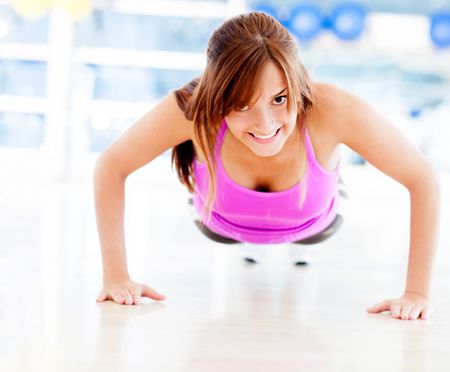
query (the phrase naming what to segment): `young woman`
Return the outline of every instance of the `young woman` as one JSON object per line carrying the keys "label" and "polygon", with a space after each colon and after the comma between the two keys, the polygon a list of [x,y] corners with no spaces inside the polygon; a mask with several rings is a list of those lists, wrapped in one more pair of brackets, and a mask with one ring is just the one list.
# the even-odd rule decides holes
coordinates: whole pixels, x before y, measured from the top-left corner
{"label": "young woman", "polygon": [[338,210],[341,198],[339,191],[339,144],[346,144],[376,167],[409,189],[411,204],[410,256],[405,291],[401,298],[384,301],[368,309],[369,312],[391,311],[393,318],[409,319],[426,318],[431,315],[430,283],[437,240],[440,196],[438,174],[416,148],[406,140],[392,124],[361,99],[332,85],[312,82],[299,59],[296,44],[287,30],[265,13],[253,12],[234,17],[223,23],[211,36],[207,52],[207,64],[202,76],[161,100],[156,107],[133,125],[99,157],[95,172],[95,200],[104,271],[104,286],[97,301],[111,300],[123,304],[138,304],[142,296],[162,301],[165,297],[148,286],[131,280],[127,269],[124,233],[124,186],[127,176],[168,149],[173,147],[173,160],[180,179],[193,194],[192,203],[198,213],[200,229],[212,239],[226,243],[248,242],[255,245],[266,243],[292,243],[293,249],[302,249],[304,244],[316,243],[330,236],[343,222]]}

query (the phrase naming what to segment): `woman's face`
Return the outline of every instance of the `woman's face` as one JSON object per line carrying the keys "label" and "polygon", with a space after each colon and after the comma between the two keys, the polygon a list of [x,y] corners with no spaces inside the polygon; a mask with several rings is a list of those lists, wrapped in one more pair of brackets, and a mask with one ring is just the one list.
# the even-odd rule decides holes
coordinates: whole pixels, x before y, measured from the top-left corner
{"label": "woman's face", "polygon": [[283,147],[296,125],[297,112],[289,113],[287,107],[287,101],[289,98],[287,95],[287,83],[283,74],[273,62],[268,62],[264,67],[251,105],[232,110],[225,118],[229,130],[234,137],[250,149],[255,154],[262,157],[267,157],[276,155]]}

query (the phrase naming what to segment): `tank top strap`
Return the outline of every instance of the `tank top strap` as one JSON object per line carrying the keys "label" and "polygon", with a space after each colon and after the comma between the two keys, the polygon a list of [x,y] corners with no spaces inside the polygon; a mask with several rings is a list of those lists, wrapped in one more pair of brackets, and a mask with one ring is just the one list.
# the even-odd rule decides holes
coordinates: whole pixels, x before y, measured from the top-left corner
{"label": "tank top strap", "polygon": [[304,142],[306,150],[306,153],[309,159],[315,159],[315,155],[314,150],[309,133],[305,125],[303,130],[304,132],[304,136],[305,142]]}
{"label": "tank top strap", "polygon": [[223,119],[217,136],[216,141],[214,148],[215,155],[216,157],[220,156],[220,152],[222,144],[224,140],[225,135],[227,128],[227,124],[225,120],[226,119]]}

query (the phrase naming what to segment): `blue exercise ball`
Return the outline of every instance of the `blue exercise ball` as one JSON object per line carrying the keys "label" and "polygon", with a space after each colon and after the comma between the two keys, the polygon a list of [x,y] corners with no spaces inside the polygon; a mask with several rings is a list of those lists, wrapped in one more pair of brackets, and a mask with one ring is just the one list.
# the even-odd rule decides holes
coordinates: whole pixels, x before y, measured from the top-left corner
{"label": "blue exercise ball", "polygon": [[331,29],[337,37],[343,40],[353,40],[358,38],[364,31],[366,11],[364,7],[358,4],[346,3],[348,4],[341,4],[335,7],[332,12],[330,18]]}
{"label": "blue exercise ball", "polygon": [[450,46],[450,12],[437,12],[431,16],[430,35],[432,41],[436,46],[444,48]]}
{"label": "blue exercise ball", "polygon": [[306,4],[302,4],[293,8],[291,11],[291,15],[289,19],[288,26],[289,30],[302,41],[307,41],[312,39],[318,35],[322,27],[323,17],[319,8],[313,5]]}

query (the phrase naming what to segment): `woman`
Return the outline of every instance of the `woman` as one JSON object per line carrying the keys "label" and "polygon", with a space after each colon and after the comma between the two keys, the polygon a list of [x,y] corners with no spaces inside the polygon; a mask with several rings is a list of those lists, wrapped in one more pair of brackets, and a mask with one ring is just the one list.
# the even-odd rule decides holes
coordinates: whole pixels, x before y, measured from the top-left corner
{"label": "woman", "polygon": [[287,30],[265,13],[253,12],[234,17],[224,22],[211,36],[207,52],[207,65],[201,77],[166,97],[126,132],[99,157],[95,172],[95,192],[97,219],[104,269],[104,286],[97,301],[111,300],[124,304],[138,304],[142,296],[162,301],[164,296],[147,286],[131,280],[127,269],[124,236],[124,185],[126,177],[168,149],[173,148],[173,159],[180,179],[193,194],[193,204],[199,216],[199,228],[214,240],[229,243],[247,242],[255,245],[269,243],[292,243],[293,249],[302,250],[301,244],[315,243],[329,237],[343,223],[339,212],[339,144],[345,144],[379,169],[405,186],[411,195],[411,219],[410,254],[405,293],[399,298],[382,302],[367,310],[371,312],[391,311],[393,318],[413,319],[430,317],[432,309],[429,297],[433,260],[437,242],[439,207],[439,176],[428,162],[401,134],[397,129],[365,102],[351,94],[331,85],[312,82],[299,59],[296,44]]}

